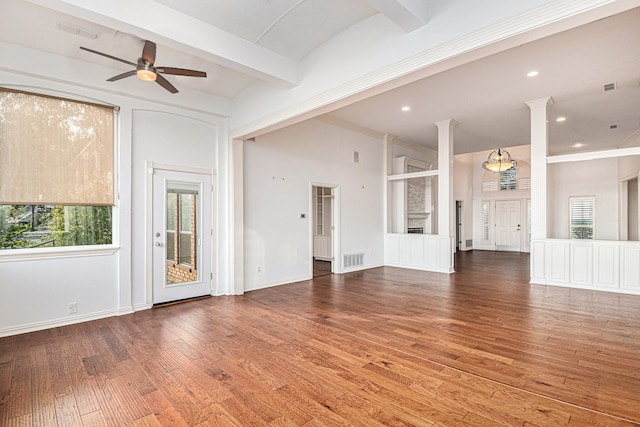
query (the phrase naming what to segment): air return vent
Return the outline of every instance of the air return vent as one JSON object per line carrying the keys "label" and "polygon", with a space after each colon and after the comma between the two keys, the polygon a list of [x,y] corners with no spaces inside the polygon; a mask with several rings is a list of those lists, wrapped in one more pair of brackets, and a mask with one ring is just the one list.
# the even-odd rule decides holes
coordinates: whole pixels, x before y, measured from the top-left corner
{"label": "air return vent", "polygon": [[349,268],[353,267],[362,266],[364,265],[364,253],[357,253],[353,254],[344,254],[343,257],[343,267],[345,268]]}
{"label": "air return vent", "polygon": [[608,83],[603,86],[604,90],[604,91],[608,91],[615,90],[616,88],[616,83]]}

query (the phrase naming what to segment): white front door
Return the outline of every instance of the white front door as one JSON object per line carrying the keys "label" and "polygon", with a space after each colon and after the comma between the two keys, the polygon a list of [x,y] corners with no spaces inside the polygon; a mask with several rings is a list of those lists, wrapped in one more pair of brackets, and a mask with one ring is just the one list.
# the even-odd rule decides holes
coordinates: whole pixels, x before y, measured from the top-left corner
{"label": "white front door", "polygon": [[212,192],[211,175],[162,170],[156,169],[153,175],[153,302],[155,304],[212,294]]}
{"label": "white front door", "polygon": [[495,223],[496,233],[495,238],[496,250],[520,251],[521,243],[521,205],[520,201],[496,201],[496,225]]}

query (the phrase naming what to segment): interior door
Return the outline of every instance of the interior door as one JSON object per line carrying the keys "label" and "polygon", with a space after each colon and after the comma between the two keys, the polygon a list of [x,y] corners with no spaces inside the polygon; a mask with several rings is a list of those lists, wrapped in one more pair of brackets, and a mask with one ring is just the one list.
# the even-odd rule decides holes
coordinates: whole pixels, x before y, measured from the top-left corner
{"label": "interior door", "polygon": [[155,170],[153,179],[153,303],[156,304],[212,294],[212,192],[211,175],[161,170]]}
{"label": "interior door", "polygon": [[312,234],[312,252],[313,276],[328,274],[334,271],[333,241],[334,229],[334,193],[333,188],[328,187],[312,186],[312,205],[313,211]]}
{"label": "interior door", "polygon": [[496,237],[495,235],[496,250],[520,251],[521,245],[521,201],[496,201]]}

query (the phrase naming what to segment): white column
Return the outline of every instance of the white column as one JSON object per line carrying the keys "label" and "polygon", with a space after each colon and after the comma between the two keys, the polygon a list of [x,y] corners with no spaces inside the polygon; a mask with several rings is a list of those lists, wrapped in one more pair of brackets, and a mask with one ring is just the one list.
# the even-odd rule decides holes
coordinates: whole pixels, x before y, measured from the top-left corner
{"label": "white column", "polygon": [[457,124],[456,120],[450,119],[433,123],[438,127],[438,234],[440,237],[442,247],[439,252],[440,256],[440,267],[453,273],[454,225],[455,227],[453,188],[453,129]]}
{"label": "white column", "polygon": [[243,153],[244,149],[244,142],[240,140],[232,140],[231,167],[231,173],[230,171],[232,193],[231,200],[232,235],[230,252],[232,269],[231,281],[232,280],[231,290],[233,295],[240,295],[244,293],[244,183],[243,179],[244,171],[243,167],[244,161]]}
{"label": "white column", "polygon": [[532,283],[545,283],[545,252],[547,233],[547,170],[548,136],[547,109],[554,102],[550,96],[526,102],[531,112],[531,223],[530,274]]}

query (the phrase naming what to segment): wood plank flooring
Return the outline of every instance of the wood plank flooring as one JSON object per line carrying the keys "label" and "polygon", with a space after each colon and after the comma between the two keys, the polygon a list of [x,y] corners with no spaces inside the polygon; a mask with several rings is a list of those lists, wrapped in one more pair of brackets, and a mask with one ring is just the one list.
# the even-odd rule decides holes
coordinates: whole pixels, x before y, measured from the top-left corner
{"label": "wood plank flooring", "polygon": [[456,274],[448,275],[385,267],[347,274],[321,276],[308,281],[248,293],[243,296],[210,298],[139,312],[134,314],[0,339],[0,426],[303,426],[640,426],[640,297],[584,290],[528,285],[528,254],[473,251],[456,256]]}

